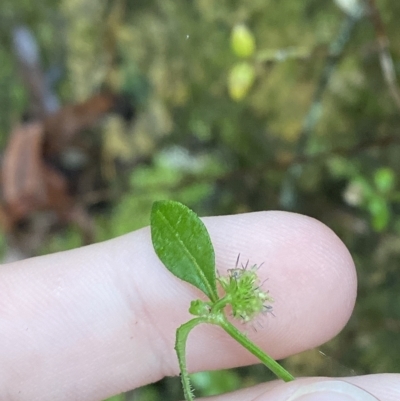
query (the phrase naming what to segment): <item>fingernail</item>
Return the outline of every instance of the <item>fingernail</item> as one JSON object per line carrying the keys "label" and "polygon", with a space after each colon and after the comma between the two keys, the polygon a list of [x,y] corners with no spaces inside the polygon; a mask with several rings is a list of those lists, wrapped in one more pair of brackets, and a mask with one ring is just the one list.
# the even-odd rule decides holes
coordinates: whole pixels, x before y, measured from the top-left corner
{"label": "fingernail", "polygon": [[379,401],[377,398],[364,390],[347,382],[338,380],[330,380],[328,381],[322,381],[307,385],[301,387],[286,400],[288,401]]}

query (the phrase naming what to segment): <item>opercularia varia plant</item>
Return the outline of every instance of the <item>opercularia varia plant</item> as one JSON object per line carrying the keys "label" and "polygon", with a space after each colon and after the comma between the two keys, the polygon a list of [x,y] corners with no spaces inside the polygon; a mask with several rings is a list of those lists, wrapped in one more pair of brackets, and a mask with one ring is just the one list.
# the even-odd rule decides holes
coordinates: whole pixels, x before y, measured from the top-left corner
{"label": "opercularia varia plant", "polygon": [[[275,374],[284,381],[290,381],[294,379],[292,375],[251,341],[227,319],[226,309],[229,305],[233,317],[247,323],[251,321],[261,313],[272,309],[271,305],[272,299],[268,292],[263,290],[257,273],[258,267],[254,265],[236,266],[228,271],[227,276],[217,276],[216,272],[214,250],[207,229],[198,216],[191,210],[179,202],[171,201],[158,201],[153,204],[151,215],[151,231],[152,241],[156,254],[168,270],[177,277],[191,284],[203,292],[209,300],[204,301],[199,299],[191,301],[189,311],[195,317],[177,328],[175,348],[181,373],[181,377],[184,394],[187,401],[192,401],[194,397],[186,364],[186,344],[189,333],[193,328],[202,323],[212,324],[220,327],[255,356]],[[222,291],[218,291],[218,284]]]}

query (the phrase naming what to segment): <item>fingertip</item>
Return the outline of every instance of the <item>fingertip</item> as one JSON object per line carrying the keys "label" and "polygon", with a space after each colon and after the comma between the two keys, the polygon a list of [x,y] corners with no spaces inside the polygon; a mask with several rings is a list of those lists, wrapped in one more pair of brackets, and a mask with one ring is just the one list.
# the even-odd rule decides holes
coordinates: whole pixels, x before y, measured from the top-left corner
{"label": "fingertip", "polygon": [[[324,224],[310,217],[287,212],[271,211],[204,219],[210,234],[216,251],[217,267],[221,273],[233,267],[239,254],[244,264],[248,259],[251,264],[263,264],[259,271],[261,281],[267,280],[264,285],[275,301],[273,305],[275,317],[269,315],[261,320],[262,328],[249,334],[253,340],[259,344],[275,358],[280,358],[312,348],[329,340],[342,329],[350,317],[355,303],[357,283],[354,264],[346,247],[334,232]],[[242,362],[250,358],[236,348],[237,356]],[[228,365],[232,365],[231,356],[225,356],[219,359],[229,359]]]}

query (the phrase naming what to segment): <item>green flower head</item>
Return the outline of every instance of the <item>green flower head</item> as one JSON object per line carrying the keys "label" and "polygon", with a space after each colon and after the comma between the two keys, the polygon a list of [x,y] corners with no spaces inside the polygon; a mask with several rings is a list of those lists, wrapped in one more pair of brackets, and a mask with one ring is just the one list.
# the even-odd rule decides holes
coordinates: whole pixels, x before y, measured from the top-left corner
{"label": "green flower head", "polygon": [[268,304],[273,302],[273,298],[268,293],[268,292],[261,289],[261,284],[257,272],[260,266],[254,265],[249,268],[247,263],[245,266],[237,267],[228,270],[228,276],[218,278],[218,280],[229,299],[229,303],[232,308],[232,314],[234,318],[240,319],[244,322],[249,322],[260,313],[267,311],[272,311],[272,306]]}

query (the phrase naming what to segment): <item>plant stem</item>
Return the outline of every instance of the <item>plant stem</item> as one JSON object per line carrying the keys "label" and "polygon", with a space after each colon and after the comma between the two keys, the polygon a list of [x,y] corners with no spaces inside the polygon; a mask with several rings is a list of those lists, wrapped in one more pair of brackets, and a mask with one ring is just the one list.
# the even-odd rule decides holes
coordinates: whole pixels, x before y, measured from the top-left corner
{"label": "plant stem", "polygon": [[175,349],[177,354],[180,371],[181,375],[181,379],[184,395],[186,401],[193,401],[194,399],[193,393],[190,382],[189,374],[187,370],[186,361],[186,344],[189,332],[195,327],[200,324],[209,322],[209,318],[205,317],[199,317],[193,319],[182,325],[177,329],[176,336]]}
{"label": "plant stem", "polygon": [[234,326],[224,318],[219,320],[215,323],[224,329],[227,333],[261,361],[265,365],[277,376],[286,382],[294,380],[294,377],[277,362],[275,360],[265,353]]}
{"label": "plant stem", "polygon": [[286,382],[294,380],[294,377],[277,362],[252,342],[233,325],[227,321],[222,311],[219,311],[206,316],[197,317],[180,326],[177,330],[176,335],[175,349],[177,354],[180,371],[183,390],[186,401],[194,401],[194,397],[190,382],[189,374],[187,370],[186,359],[186,346],[188,335],[193,328],[202,323],[209,323],[219,326],[223,329],[233,338],[255,356],[277,376]]}
{"label": "plant stem", "polygon": [[228,295],[223,296],[225,297],[220,298],[213,304],[212,309],[212,313],[214,314],[218,313],[217,314],[231,302],[231,297]]}

